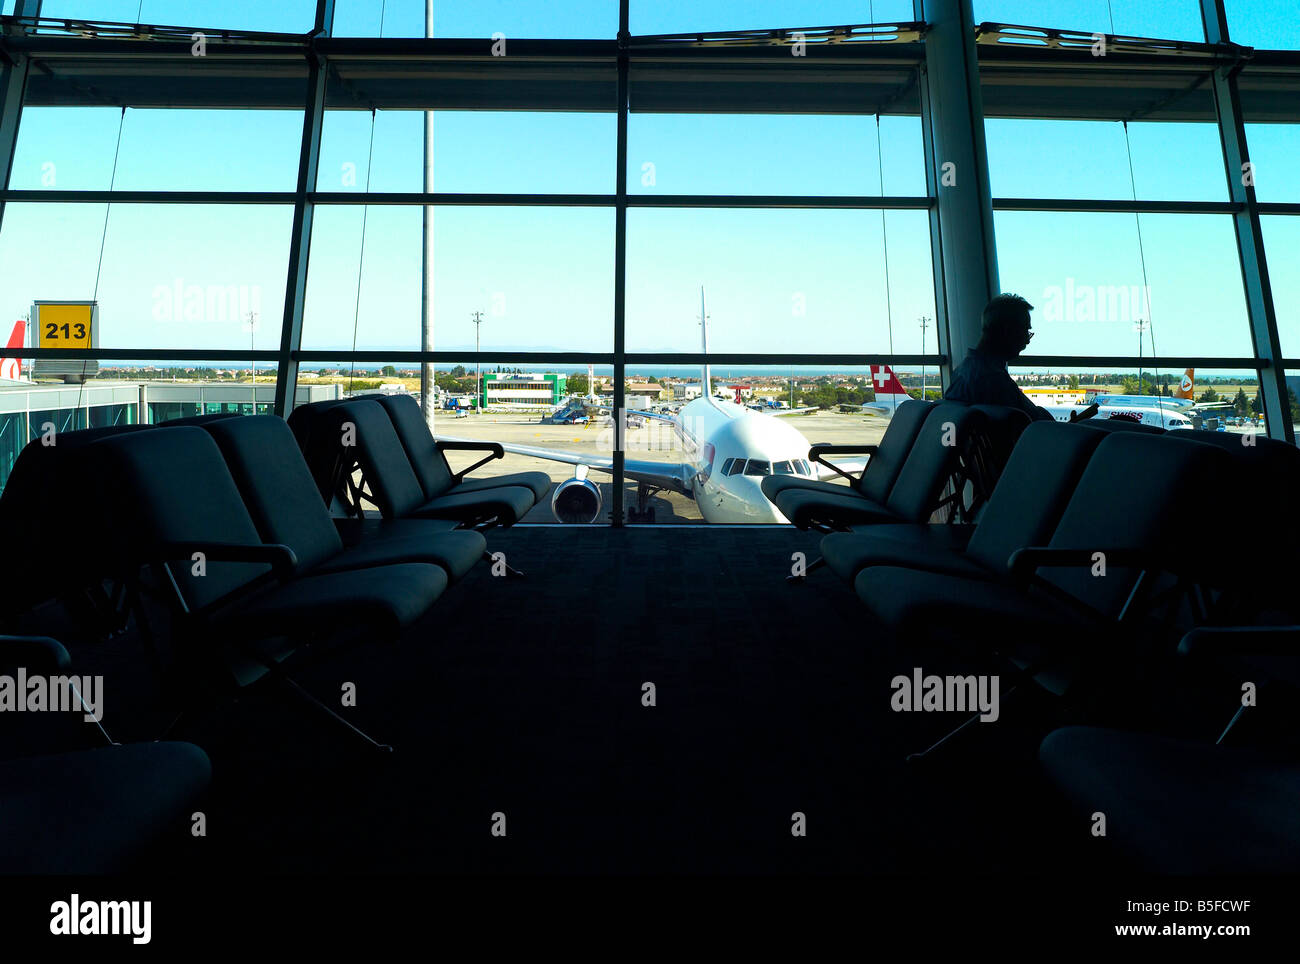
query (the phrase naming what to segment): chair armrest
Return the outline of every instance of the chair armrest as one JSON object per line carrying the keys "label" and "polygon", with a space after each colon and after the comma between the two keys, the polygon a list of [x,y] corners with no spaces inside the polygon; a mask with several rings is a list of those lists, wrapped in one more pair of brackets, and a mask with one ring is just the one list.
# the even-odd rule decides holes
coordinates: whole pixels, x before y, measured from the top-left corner
{"label": "chair armrest", "polygon": [[872,457],[877,453],[879,446],[874,444],[846,444],[816,443],[809,447],[809,459],[824,466],[853,483],[859,482],[858,478],[826,460],[823,456],[837,454],[867,454]]}
{"label": "chair armrest", "polygon": [[71,666],[71,657],[59,641],[46,637],[0,636],[0,670],[13,670],[21,667],[43,674],[50,675],[66,671]]}
{"label": "chair armrest", "polygon": [[1014,579],[1026,581],[1040,568],[1089,567],[1095,563],[1095,554],[1103,554],[1105,565],[1165,572],[1182,576],[1194,576],[1194,570],[1186,564],[1159,551],[1129,547],[1111,548],[1076,548],[1024,547],[1013,552],[1008,561],[1008,570]]}
{"label": "chair armrest", "polygon": [[194,552],[201,552],[208,560],[222,562],[253,563],[269,564],[276,575],[282,579],[292,575],[298,564],[297,556],[289,546],[281,544],[246,544],[209,541],[169,542],[157,544],[154,548],[155,561],[164,561],[172,558],[183,557],[190,558]]}
{"label": "chair armrest", "polygon": [[458,484],[466,475],[490,461],[504,457],[504,450],[501,443],[484,441],[458,440],[434,440],[439,452],[454,451],[484,451],[490,453],[485,457],[453,475],[454,484]]}

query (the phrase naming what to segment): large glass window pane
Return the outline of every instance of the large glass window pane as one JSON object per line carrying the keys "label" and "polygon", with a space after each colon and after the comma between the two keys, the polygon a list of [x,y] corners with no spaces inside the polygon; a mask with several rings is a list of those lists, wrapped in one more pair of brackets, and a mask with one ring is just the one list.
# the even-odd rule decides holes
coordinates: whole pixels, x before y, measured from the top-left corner
{"label": "large glass window pane", "polygon": [[1300,49],[1300,21],[1294,5],[1286,0],[1225,0],[1230,39],[1236,43],[1267,49]]}
{"label": "large glass window pane", "polygon": [[[1127,147],[1122,123],[1107,121],[1070,121],[987,118],[985,124],[991,190],[994,197],[1100,199],[1115,200],[1135,197],[1144,200],[1227,200],[1227,190],[1217,126],[1208,124],[1155,123],[1129,123]],[[1178,157],[1178,164],[1168,164],[1169,157]]]}
{"label": "large glass window pane", "polygon": [[976,23],[990,21],[1029,26],[1042,26],[1081,31],[1199,42],[1205,40],[1199,0],[1134,0],[1128,3],[1110,2],[1106,0],[974,0],[974,19]]}
{"label": "large glass window pane", "polygon": [[[614,38],[618,29],[618,0],[569,0],[561,4],[546,0],[438,0],[434,7],[434,37],[490,38],[497,33],[505,34],[506,44],[513,38]],[[423,0],[390,0],[384,5],[368,0],[337,0],[334,36],[420,37],[425,35],[425,5]]]}
{"label": "large glass window pane", "polygon": [[[612,351],[614,215],[608,208],[492,207],[439,206],[433,209],[433,331],[437,350],[474,349],[476,312],[481,314],[480,344],[483,350]],[[307,292],[304,347],[320,350],[350,349],[355,338],[357,348],[414,350],[420,347],[422,208],[411,206],[330,206],[316,208]],[[363,260],[361,240],[363,220],[366,232]]]}
{"label": "large glass window pane", "polygon": [[42,6],[42,17],[201,27],[215,27],[238,30],[304,33],[310,30],[314,22],[316,0],[276,0],[272,4],[261,0],[45,0]]}
{"label": "large glass window pane", "polygon": [[1264,202],[1300,203],[1300,179],[1296,178],[1297,160],[1300,155],[1300,125],[1268,124],[1247,124],[1246,128],[1249,153],[1253,167],[1257,199]]}
{"label": "large glass window pane", "polygon": [[1282,216],[1263,216],[1261,222],[1281,349],[1286,357],[1300,357],[1300,273],[1293,269],[1300,260],[1300,217]]}
{"label": "large glass window pane", "polygon": [[[1027,355],[1137,355],[1139,351],[1164,355],[1250,357],[1252,351],[1232,220],[1226,215],[1140,215],[1142,249],[1138,243],[1138,226],[1135,214],[1003,212],[995,214],[1000,282],[1004,290],[1018,292],[1034,304],[1034,336]],[[1138,331],[1138,322],[1148,323],[1148,330]],[[1146,282],[1142,275],[1145,250]]]}
{"label": "large glass window pane", "polygon": [[203,348],[272,350],[279,347],[292,213],[290,206],[126,204],[9,203],[0,235],[0,303],[7,318],[26,318],[34,301],[97,300],[99,308],[98,348]]}
{"label": "large glass window pane", "polygon": [[822,26],[856,24],[910,22],[914,19],[910,0],[745,0],[727,0],[707,4],[683,0],[632,0],[630,11],[630,29],[635,34],[657,34]]}
{"label": "large glass window pane", "polygon": [[[434,113],[433,165],[433,191],[457,193],[614,193],[616,114],[539,112],[440,111]],[[367,111],[331,110],[325,116],[318,186],[321,191],[364,191],[367,186],[367,162],[371,192],[420,192],[423,188],[423,111],[378,111],[375,116],[373,153],[370,146],[371,114]]]}
{"label": "large glass window pane", "polygon": [[628,189],[633,194],[806,195],[881,195],[881,159],[884,162],[884,194],[924,196],[926,192],[920,118],[897,116],[881,117],[879,146],[874,116],[727,114],[634,114],[629,120]]}
{"label": "large glass window pane", "polygon": [[[116,108],[27,108],[23,111],[11,180],[14,189],[240,191],[290,191],[295,190],[302,132],[302,111],[149,109],[121,111]],[[117,152],[119,125],[122,144]]]}
{"label": "large glass window pane", "polygon": [[[920,352],[922,340],[919,318],[935,318],[928,217],[924,211],[890,211],[885,214],[889,275],[887,294],[881,212],[825,210],[682,210],[634,209],[628,212],[627,341],[628,351],[693,352],[700,351],[700,287],[706,287],[709,316],[709,347],[712,352],[799,353]],[[927,330],[929,351],[936,352],[933,324]]]}

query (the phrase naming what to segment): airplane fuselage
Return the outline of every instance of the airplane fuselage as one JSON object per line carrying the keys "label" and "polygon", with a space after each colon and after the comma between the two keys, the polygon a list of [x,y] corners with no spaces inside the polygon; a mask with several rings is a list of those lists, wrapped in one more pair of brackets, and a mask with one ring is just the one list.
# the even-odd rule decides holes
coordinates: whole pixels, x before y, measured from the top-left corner
{"label": "airplane fuselage", "polygon": [[784,469],[807,478],[809,442],[800,432],[775,416],[754,412],[731,402],[700,399],[688,403],[673,421],[684,450],[685,459],[695,470],[690,482],[691,492],[705,521],[711,523],[787,523],[786,519],[761,491],[762,476]]}

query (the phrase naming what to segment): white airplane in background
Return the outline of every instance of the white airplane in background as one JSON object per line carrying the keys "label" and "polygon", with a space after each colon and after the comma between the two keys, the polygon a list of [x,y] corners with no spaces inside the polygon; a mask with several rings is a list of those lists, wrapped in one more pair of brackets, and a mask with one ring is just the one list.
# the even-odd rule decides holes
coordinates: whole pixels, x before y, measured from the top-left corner
{"label": "white airplane in background", "polygon": [[[712,384],[708,361],[707,316],[703,287],[701,291],[702,346],[706,360],[702,368],[704,392],[673,415],[644,411],[626,413],[669,426],[683,449],[683,462],[664,462],[624,458],[624,475],[638,483],[637,502],[631,521],[648,520],[647,498],[658,490],[670,490],[694,498],[706,523],[787,523],[785,518],[761,491],[762,476],[786,474],[822,479],[835,473],[808,461],[809,441],[786,421],[773,415],[756,412],[736,403],[713,397],[706,388]],[[592,522],[599,516],[603,502],[599,488],[587,478],[589,469],[613,474],[613,455],[594,455],[503,443],[506,452],[577,465],[577,475],[555,487],[551,506],[559,522]],[[865,460],[836,462],[848,472],[862,467]]]}
{"label": "white airplane in background", "polygon": [[904,388],[895,374],[889,366],[874,366],[870,368],[874,390],[874,401],[862,404],[862,411],[892,416],[901,404],[913,398]]}

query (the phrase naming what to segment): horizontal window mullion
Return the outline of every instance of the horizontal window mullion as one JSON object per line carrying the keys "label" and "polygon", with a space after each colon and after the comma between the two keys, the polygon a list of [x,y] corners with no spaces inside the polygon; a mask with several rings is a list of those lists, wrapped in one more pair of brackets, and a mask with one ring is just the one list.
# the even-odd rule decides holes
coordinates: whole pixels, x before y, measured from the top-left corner
{"label": "horizontal window mullion", "polygon": [[355,204],[386,205],[507,206],[552,206],[587,207],[614,206],[616,202],[615,194],[480,193],[438,192],[428,193],[412,192],[323,192],[309,192],[307,200],[319,205],[351,205]]}
{"label": "horizontal window mullion", "polygon": [[181,191],[73,190],[4,190],[0,195],[6,203],[124,203],[274,205],[292,205],[296,199],[295,192],[205,191]]}
{"label": "horizontal window mullion", "polygon": [[992,204],[994,211],[1015,211],[1073,213],[1146,213],[1233,214],[1241,210],[1241,205],[1227,201],[1100,200],[1025,198],[994,198]]}
{"label": "horizontal window mullion", "polygon": [[657,208],[745,208],[800,209],[929,210],[935,202],[932,198],[921,196],[858,196],[784,195],[697,195],[693,194],[659,195],[638,194],[627,196],[628,207]]}

